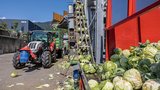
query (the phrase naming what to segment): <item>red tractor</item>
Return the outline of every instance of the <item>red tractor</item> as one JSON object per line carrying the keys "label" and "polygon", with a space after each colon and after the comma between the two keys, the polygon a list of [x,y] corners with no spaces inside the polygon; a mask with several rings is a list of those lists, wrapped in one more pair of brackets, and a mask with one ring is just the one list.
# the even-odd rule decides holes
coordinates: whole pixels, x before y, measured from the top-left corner
{"label": "red tractor", "polygon": [[45,68],[49,68],[54,60],[55,62],[56,60],[56,50],[55,41],[53,37],[54,36],[53,33],[46,31],[34,31],[29,34],[29,41],[28,45],[22,48],[16,53],[15,54],[13,58],[13,65],[15,69],[20,69],[24,67],[26,63],[38,64],[36,65],[40,64]]}

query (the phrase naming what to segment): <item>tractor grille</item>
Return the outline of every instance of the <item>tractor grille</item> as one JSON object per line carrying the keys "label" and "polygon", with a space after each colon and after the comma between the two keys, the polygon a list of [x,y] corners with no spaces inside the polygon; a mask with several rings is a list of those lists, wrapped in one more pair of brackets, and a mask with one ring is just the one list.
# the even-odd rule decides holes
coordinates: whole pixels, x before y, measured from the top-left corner
{"label": "tractor grille", "polygon": [[29,47],[32,49],[35,49],[36,47],[36,43],[30,43]]}

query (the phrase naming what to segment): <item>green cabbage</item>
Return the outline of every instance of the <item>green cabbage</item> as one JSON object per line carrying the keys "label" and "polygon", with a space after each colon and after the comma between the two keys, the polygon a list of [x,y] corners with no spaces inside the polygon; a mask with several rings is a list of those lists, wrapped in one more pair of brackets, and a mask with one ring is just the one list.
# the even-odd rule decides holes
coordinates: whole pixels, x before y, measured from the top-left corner
{"label": "green cabbage", "polygon": [[113,54],[110,58],[111,61],[115,61],[114,62],[119,60],[120,58],[121,57],[117,54]]}
{"label": "green cabbage", "polygon": [[143,59],[147,59],[150,60],[151,64],[155,63],[155,62],[154,58],[149,57],[145,56],[147,57]]}
{"label": "green cabbage", "polygon": [[100,90],[98,86],[97,86],[93,88],[90,89],[93,90]]}
{"label": "green cabbage", "polygon": [[63,85],[64,83],[64,90],[74,90],[74,80],[69,78],[68,78],[64,81]]}
{"label": "green cabbage", "polygon": [[156,47],[159,51],[160,49],[160,41],[158,41],[156,45]]}
{"label": "green cabbage", "polygon": [[85,59],[80,59],[80,62],[83,63],[89,63],[89,60]]}
{"label": "green cabbage", "polygon": [[83,55],[79,55],[78,59],[79,57],[79,60],[84,59],[84,56]]}
{"label": "green cabbage", "polygon": [[160,80],[148,80],[143,84],[142,89],[143,90],[160,90]]}
{"label": "green cabbage", "polygon": [[94,88],[98,86],[98,82],[96,80],[90,79],[88,82],[89,86],[91,89],[92,90],[92,88]]}
{"label": "green cabbage", "polygon": [[113,80],[113,84],[114,84],[119,81],[124,79],[120,76],[116,76]]}
{"label": "green cabbage", "polygon": [[120,60],[116,61],[112,61],[118,66],[116,67],[121,67]]}
{"label": "green cabbage", "polygon": [[107,81],[104,86],[101,90],[113,90],[114,85],[110,82],[108,81]]}
{"label": "green cabbage", "polygon": [[120,55],[122,53],[122,49],[120,48],[115,48],[114,51],[114,53]]}
{"label": "green cabbage", "polygon": [[108,72],[105,73],[105,79],[110,79],[112,75],[112,73],[108,71]]}
{"label": "green cabbage", "polygon": [[100,74],[101,76],[102,81],[103,80],[107,80],[111,79],[115,77],[115,74],[111,72],[107,71],[109,72],[106,72],[102,74]]}
{"label": "green cabbage", "polygon": [[160,54],[156,54],[154,58],[156,61],[156,62],[160,62]]}
{"label": "green cabbage", "polygon": [[64,90],[74,90],[74,87],[70,85],[65,85],[64,88]]}
{"label": "green cabbage", "polygon": [[103,71],[103,65],[99,64],[97,69],[97,73],[102,73]]}
{"label": "green cabbage", "polygon": [[140,72],[138,70],[134,69],[130,69],[128,70],[124,73],[123,78],[131,83],[134,89],[140,89],[142,85],[142,81]]}
{"label": "green cabbage", "polygon": [[117,68],[117,66],[114,62],[110,61],[106,61],[103,65],[103,68],[105,72],[110,71],[110,72],[114,72]]}
{"label": "green cabbage", "polygon": [[138,47],[132,47],[130,51],[132,56],[139,56],[143,54],[142,48]]}
{"label": "green cabbage", "polygon": [[89,62],[90,61],[92,57],[90,56],[92,55],[86,55],[85,60],[86,58]]}
{"label": "green cabbage", "polygon": [[126,69],[130,67],[127,65],[129,65],[128,62],[128,58],[124,57],[123,56],[120,60],[120,64],[122,68]]}
{"label": "green cabbage", "polygon": [[131,54],[129,50],[127,49],[125,50],[123,50],[122,53],[125,57],[129,57]]}
{"label": "green cabbage", "polygon": [[149,45],[143,49],[143,53],[147,56],[154,57],[156,54],[158,50],[158,49],[151,45]]}
{"label": "green cabbage", "polygon": [[150,71],[151,61],[148,59],[145,59],[141,60],[138,64],[138,70],[140,70],[142,72],[146,73]]}
{"label": "green cabbage", "polygon": [[84,63],[80,63],[81,68],[84,68],[82,67],[86,64]]}
{"label": "green cabbage", "polygon": [[99,85],[99,89],[101,90],[103,88],[107,81],[105,80],[106,81],[101,81]]}
{"label": "green cabbage", "polygon": [[149,40],[145,40],[147,41],[144,43],[138,43],[141,45],[138,47],[142,48],[146,48],[145,47],[151,44]]}
{"label": "green cabbage", "polygon": [[133,90],[133,88],[130,82],[129,82],[125,80],[121,80],[117,81],[114,85],[114,90]]}
{"label": "green cabbage", "polygon": [[123,68],[117,68],[113,75],[123,75],[125,71]]}
{"label": "green cabbage", "polygon": [[136,68],[137,67],[139,62],[141,58],[137,56],[132,56],[131,58],[130,56],[128,62],[131,67],[135,67]]}
{"label": "green cabbage", "polygon": [[83,67],[83,69],[85,73],[89,73],[92,74],[96,72],[96,70],[92,64],[84,64]]}
{"label": "green cabbage", "polygon": [[160,62],[156,63],[155,63],[151,65],[150,69],[152,74],[156,76],[158,78],[160,78]]}

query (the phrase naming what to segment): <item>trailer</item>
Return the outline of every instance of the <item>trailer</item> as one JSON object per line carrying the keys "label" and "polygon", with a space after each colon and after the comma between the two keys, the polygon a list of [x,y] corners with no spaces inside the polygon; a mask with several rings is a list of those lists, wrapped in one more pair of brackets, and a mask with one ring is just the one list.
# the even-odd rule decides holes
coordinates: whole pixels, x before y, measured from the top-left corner
{"label": "trailer", "polygon": [[53,29],[55,30],[48,30],[51,31],[53,33],[54,33],[53,39],[54,38],[55,39],[56,49],[56,53],[58,58],[62,58],[63,56],[63,46],[64,48],[63,43],[63,36],[62,29],[58,28]]}

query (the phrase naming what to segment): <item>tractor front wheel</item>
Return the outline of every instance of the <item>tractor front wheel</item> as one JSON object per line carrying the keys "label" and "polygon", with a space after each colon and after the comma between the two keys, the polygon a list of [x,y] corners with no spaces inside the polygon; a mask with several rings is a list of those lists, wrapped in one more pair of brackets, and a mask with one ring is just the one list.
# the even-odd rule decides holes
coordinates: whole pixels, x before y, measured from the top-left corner
{"label": "tractor front wheel", "polygon": [[16,52],[13,57],[13,58],[12,62],[15,69],[20,69],[24,67],[26,65],[19,62],[21,61],[19,60],[18,57],[20,54],[20,52]]}
{"label": "tractor front wheel", "polygon": [[45,68],[49,68],[51,66],[52,62],[51,53],[48,51],[44,51],[42,54],[42,66]]}

